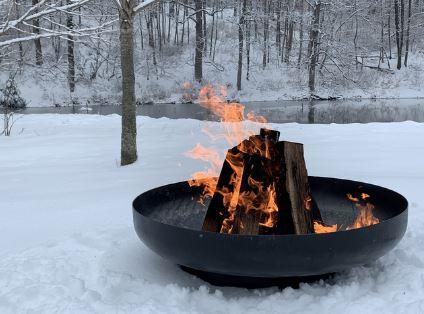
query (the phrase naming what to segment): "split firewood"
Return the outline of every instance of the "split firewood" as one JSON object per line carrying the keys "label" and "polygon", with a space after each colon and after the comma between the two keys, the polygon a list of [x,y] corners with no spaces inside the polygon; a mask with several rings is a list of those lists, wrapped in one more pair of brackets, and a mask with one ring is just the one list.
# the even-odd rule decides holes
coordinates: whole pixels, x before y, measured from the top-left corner
{"label": "split firewood", "polygon": [[216,190],[208,208],[202,230],[214,232],[255,235],[262,234],[304,234],[313,232],[313,218],[320,218],[319,210],[311,196],[305,162],[303,156],[303,145],[289,142],[278,142],[280,132],[271,130],[262,129],[260,135],[253,136],[228,151],[218,182]]}

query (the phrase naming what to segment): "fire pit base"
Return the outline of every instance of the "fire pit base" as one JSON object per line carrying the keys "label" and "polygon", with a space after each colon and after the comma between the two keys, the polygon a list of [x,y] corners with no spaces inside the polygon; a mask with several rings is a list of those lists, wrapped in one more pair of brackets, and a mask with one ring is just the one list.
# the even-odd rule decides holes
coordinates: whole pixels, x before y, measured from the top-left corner
{"label": "fire pit base", "polygon": [[179,266],[182,270],[199,278],[215,286],[237,287],[241,288],[254,289],[273,287],[277,287],[281,289],[288,287],[298,289],[301,283],[311,283],[323,280],[331,279],[336,274],[334,273],[313,276],[291,277],[268,278],[225,275],[202,271],[183,266]]}
{"label": "fire pit base", "polygon": [[297,278],[297,282],[311,279],[318,279],[317,275],[340,272],[357,266],[372,263],[395,247],[406,231],[408,216],[408,202],[402,195],[385,188],[361,182],[333,178],[309,177],[312,194],[320,209],[324,223],[350,226],[358,215],[358,208],[345,196],[360,187],[362,191],[370,196],[374,207],[373,214],[380,222],[371,226],[323,234],[287,235],[235,235],[201,231],[208,204],[202,205],[198,202],[202,189],[190,187],[187,181],[160,187],[143,193],[133,201],[133,214],[135,230],[142,241],[155,252],[166,259],[190,269],[196,269],[195,274],[215,284],[226,285],[256,286],[283,285],[286,280],[293,282],[293,277]]}

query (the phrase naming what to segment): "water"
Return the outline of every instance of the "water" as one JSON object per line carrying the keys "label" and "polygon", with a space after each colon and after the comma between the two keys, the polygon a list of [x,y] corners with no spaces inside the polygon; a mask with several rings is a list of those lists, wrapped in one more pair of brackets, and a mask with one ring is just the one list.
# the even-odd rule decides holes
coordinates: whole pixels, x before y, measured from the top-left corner
{"label": "water", "polygon": [[[322,124],[337,123],[341,124],[352,123],[387,122],[397,122],[409,120],[419,122],[424,122],[424,99],[386,99],[381,100],[346,100],[324,101],[287,101],[253,102],[246,103],[246,112],[251,111],[268,119],[269,122],[278,123],[294,122],[303,123],[318,123]],[[137,106],[137,115],[141,115],[156,118],[165,117],[173,119],[188,118],[213,121],[217,119],[211,112],[197,104],[156,104],[152,105]],[[105,115],[122,113],[120,106],[109,105],[105,106],[99,104],[88,107],[51,107],[29,108],[19,112],[26,114],[43,114],[47,113],[66,114],[96,114]]]}

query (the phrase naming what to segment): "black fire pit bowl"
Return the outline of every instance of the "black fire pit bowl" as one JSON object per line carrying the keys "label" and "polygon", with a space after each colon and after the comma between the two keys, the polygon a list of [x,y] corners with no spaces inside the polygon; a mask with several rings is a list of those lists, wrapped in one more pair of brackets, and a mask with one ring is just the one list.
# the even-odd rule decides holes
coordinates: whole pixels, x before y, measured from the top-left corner
{"label": "black fire pit bowl", "polygon": [[375,207],[374,214],[380,220],[378,224],[363,228],[324,234],[292,235],[233,235],[205,232],[201,230],[208,204],[202,206],[198,201],[201,189],[189,187],[187,181],[161,187],[145,192],[136,198],[133,203],[133,214],[135,229],[139,237],[148,247],[161,256],[179,265],[184,269],[206,280],[218,285],[249,286],[264,286],[277,285],[286,278],[299,277],[306,280],[321,275],[338,272],[360,265],[371,263],[395,247],[405,233],[407,226],[407,212],[408,202],[402,195],[385,188],[365,183],[325,177],[309,177],[312,193],[321,211],[325,223],[348,226],[353,222],[359,211],[353,203],[346,198],[346,194],[359,188],[371,196],[371,200]]}

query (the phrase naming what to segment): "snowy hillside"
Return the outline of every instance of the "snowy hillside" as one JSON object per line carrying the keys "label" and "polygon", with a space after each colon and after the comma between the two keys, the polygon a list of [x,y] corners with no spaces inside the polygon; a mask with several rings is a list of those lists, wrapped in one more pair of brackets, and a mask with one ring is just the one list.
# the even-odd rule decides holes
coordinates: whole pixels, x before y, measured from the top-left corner
{"label": "snowy hillside", "polygon": [[[139,147],[140,159],[135,165],[119,167],[120,116],[58,115],[24,115],[16,124],[10,137],[0,137],[0,212],[0,313],[100,313],[111,312],[128,313],[355,313],[422,313],[424,309],[424,230],[424,203],[421,199],[424,174],[422,165],[424,125],[410,122],[385,124],[313,125],[285,124],[271,126],[280,130],[284,139],[303,142],[310,175],[349,178],[379,184],[396,190],[405,195],[410,203],[410,218],[407,233],[397,248],[376,262],[338,275],[334,279],[303,285],[297,291],[289,288],[283,290],[271,289],[252,291],[242,289],[214,287],[188,274],[154,254],[139,241],[132,227],[131,201],[140,193],[156,186],[187,179],[194,171],[204,168],[203,164],[187,158],[183,155],[198,142],[209,145],[209,140],[201,131],[206,122],[187,120],[152,119],[138,116]],[[225,142],[216,142],[216,146],[225,151]]]}
{"label": "snowy hillside", "polygon": [[[424,2],[420,0],[407,2],[351,0],[324,1],[276,0],[263,1],[215,0],[200,1],[200,8],[204,14],[196,15],[196,1],[190,0],[172,1],[156,1],[144,11],[134,15],[132,34],[134,61],[129,65],[135,72],[135,94],[139,103],[164,103],[185,101],[183,83],[192,83],[194,96],[201,86],[207,84],[221,84],[229,90],[229,99],[237,99],[243,102],[250,101],[306,98],[312,94],[320,97],[369,98],[410,98],[423,97],[424,65],[422,33]],[[14,1],[14,6],[8,1],[0,2],[0,36],[0,54],[1,60],[0,89],[9,77],[15,78],[25,100],[33,107],[78,104],[120,104],[122,85],[119,31],[118,1],[75,0],[70,8],[58,0],[42,1],[36,9],[27,1]],[[37,16],[29,17],[24,14],[37,9]],[[41,29],[26,27],[32,23],[39,24]],[[196,34],[196,24],[202,27]]]}

